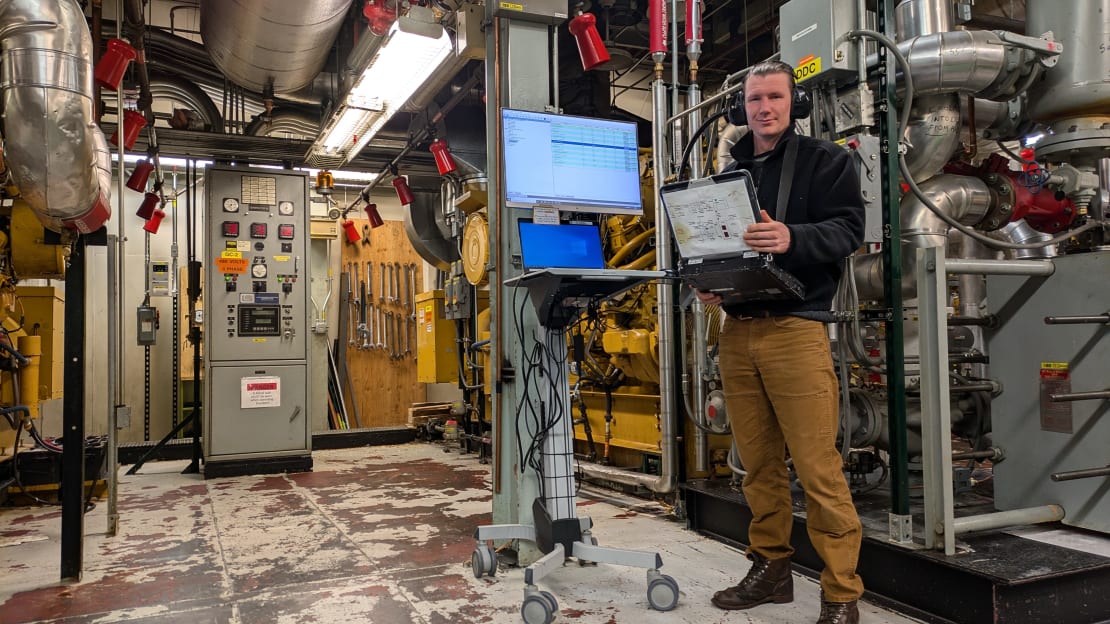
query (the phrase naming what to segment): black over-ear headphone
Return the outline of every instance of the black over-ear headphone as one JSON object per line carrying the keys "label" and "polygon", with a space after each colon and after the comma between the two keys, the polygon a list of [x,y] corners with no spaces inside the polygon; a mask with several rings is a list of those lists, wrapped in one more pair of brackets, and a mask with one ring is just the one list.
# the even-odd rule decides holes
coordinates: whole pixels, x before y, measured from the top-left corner
{"label": "black over-ear headphone", "polygon": [[[791,105],[791,121],[801,119],[809,116],[812,110],[812,99],[807,89],[799,85],[795,85],[793,89],[793,97]],[[747,119],[745,105],[745,95],[744,90],[740,88],[729,101],[725,116],[730,123],[737,126],[747,126]]]}

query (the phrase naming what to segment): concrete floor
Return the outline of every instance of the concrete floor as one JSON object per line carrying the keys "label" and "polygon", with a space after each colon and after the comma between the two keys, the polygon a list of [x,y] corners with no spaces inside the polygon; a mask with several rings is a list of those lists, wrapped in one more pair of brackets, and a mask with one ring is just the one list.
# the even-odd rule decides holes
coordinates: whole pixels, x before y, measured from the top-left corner
{"label": "concrete floor", "polygon": [[[524,570],[503,567],[495,578],[474,579],[470,566],[474,527],[490,521],[489,469],[473,457],[447,453],[432,443],[315,452],[314,473],[213,479],[179,475],[183,462],[148,463],[139,475],[120,477],[120,535],[107,538],[104,503],[87,515],[83,580],[70,586],[58,583],[60,514],[57,508],[6,508],[0,516],[0,623],[39,622],[243,623],[519,623]],[[581,567],[572,561],[539,583],[559,599],[558,621],[661,623],[814,623],[819,609],[818,585],[811,579],[796,575],[794,604],[764,605],[745,612],[722,612],[709,603],[712,592],[736,581],[748,568],[741,552],[687,531],[656,504],[640,502],[628,508],[583,495],[579,497],[579,513],[595,519],[594,534],[603,546],[658,549],[664,560],[663,572],[677,579],[682,594],[676,610],[664,613],[649,609],[644,571],[605,565]],[[918,622],[871,604],[861,603],[861,622],[868,624]]]}

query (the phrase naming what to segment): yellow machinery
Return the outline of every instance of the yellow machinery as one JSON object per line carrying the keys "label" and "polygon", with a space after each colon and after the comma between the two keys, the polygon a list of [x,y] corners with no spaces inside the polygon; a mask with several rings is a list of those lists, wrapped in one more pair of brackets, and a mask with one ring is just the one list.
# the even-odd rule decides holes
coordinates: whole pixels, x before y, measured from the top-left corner
{"label": "yellow machinery", "polygon": [[0,216],[7,217],[8,228],[0,231],[0,358],[12,362],[0,375],[0,435],[0,474],[15,475],[14,454],[31,448],[33,437],[40,438],[36,424],[40,401],[61,398],[64,341],[63,322],[64,302],[57,288],[50,286],[16,286],[21,279],[64,279],[72,233],[62,233],[63,244],[46,244],[47,232],[26,202],[21,199],[17,187],[7,186],[1,190]]}
{"label": "yellow machinery", "polygon": [[453,383],[458,381],[458,348],[454,322],[445,318],[445,294],[443,290],[435,290],[416,294],[417,332],[417,381],[424,383]]}

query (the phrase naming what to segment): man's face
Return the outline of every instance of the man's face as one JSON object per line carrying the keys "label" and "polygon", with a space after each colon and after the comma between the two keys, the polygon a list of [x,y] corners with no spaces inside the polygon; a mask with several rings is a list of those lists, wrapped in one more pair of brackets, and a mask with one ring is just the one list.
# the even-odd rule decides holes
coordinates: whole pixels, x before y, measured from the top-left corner
{"label": "man's face", "polygon": [[790,78],[781,72],[772,74],[748,76],[745,86],[745,109],[750,129],[758,140],[768,149],[774,145],[791,123],[790,115],[792,100],[791,93]]}

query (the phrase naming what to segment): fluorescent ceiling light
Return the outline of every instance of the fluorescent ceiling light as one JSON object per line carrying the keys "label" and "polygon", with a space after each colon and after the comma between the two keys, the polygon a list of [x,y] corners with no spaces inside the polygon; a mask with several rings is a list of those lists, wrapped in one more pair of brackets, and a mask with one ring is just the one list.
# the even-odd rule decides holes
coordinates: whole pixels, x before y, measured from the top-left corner
{"label": "fluorescent ceiling light", "polygon": [[421,7],[412,7],[409,15],[400,17],[391,27],[375,54],[328,121],[321,136],[314,142],[307,157],[309,163],[324,165],[341,165],[353,159],[377,133],[405,104],[424,83],[453,53],[453,45],[449,36],[440,25],[432,22],[431,12]]}
{"label": "fluorescent ceiling light", "polygon": [[[380,174],[371,172],[340,170],[329,170],[335,180],[342,180],[367,183],[376,179]],[[184,167],[188,161],[182,158],[168,157],[160,157],[159,162],[164,167]],[[125,164],[135,164],[149,158],[144,154],[125,153],[124,158]],[[283,166],[260,164],[246,164],[251,167],[267,169],[284,170]],[[310,177],[314,178],[321,169],[298,167],[294,170],[307,172]],[[194,160],[193,163],[199,168],[204,168],[215,163],[209,160]],[[112,152],[112,162],[118,162],[117,153]]]}

